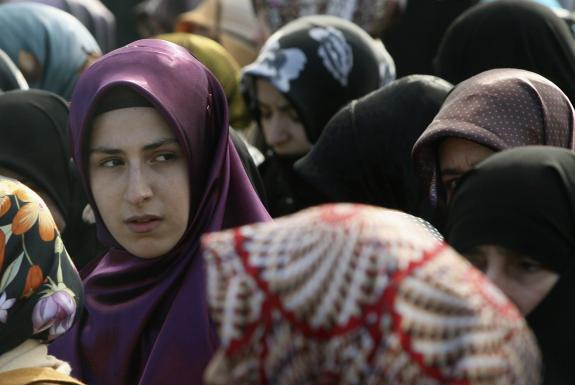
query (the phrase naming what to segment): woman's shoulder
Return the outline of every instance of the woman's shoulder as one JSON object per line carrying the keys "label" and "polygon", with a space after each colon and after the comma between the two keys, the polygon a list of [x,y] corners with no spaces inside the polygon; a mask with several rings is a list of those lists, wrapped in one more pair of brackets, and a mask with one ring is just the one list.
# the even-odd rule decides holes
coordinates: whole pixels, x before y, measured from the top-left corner
{"label": "woman's shoulder", "polygon": [[23,369],[19,369],[3,372],[0,376],[0,385],[26,385],[30,384],[39,385],[53,385],[57,384],[62,385],[84,385],[83,383],[69,376],[59,372],[51,368],[27,368]]}

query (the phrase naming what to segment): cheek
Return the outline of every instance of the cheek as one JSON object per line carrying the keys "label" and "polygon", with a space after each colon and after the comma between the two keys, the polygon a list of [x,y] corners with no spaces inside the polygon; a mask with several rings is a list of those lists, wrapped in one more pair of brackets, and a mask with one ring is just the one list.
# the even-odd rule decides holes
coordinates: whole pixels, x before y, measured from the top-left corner
{"label": "cheek", "polygon": [[537,279],[524,288],[523,302],[524,312],[525,316],[529,313],[538,306],[549,293],[556,284],[560,276],[550,271],[546,271],[538,275]]}

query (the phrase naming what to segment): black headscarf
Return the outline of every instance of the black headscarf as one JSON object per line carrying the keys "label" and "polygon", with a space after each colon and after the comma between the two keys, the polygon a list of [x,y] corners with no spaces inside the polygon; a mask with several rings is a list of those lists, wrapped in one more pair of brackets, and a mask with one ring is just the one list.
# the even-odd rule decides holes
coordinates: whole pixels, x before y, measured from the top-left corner
{"label": "black headscarf", "polygon": [[34,184],[52,199],[60,211],[66,223],[63,239],[67,248],[79,268],[96,255],[100,246],[96,243],[94,226],[89,226],[82,222],[82,212],[87,202],[76,172],[71,163],[66,129],[68,118],[68,107],[66,101],[57,95],[43,90],[24,90],[9,92],[0,96],[0,166],[15,172]]}
{"label": "black headscarf", "polygon": [[575,384],[572,366],[575,341],[575,309],[571,304],[575,286],[575,153],[566,149],[538,146],[531,146],[504,151],[488,158],[462,177],[450,206],[447,229],[448,241],[459,252],[464,253],[474,247],[487,244],[498,245],[533,258],[559,275],[559,280],[543,301],[526,317],[537,338],[543,354],[544,372],[544,384],[553,385]]}
{"label": "black headscarf", "polygon": [[437,113],[452,86],[441,79],[432,76],[420,75],[413,75],[396,81],[383,88],[349,104],[330,120],[311,152],[295,164],[296,171],[309,183],[324,194],[329,202],[355,202],[381,206],[397,209],[429,219],[430,206],[427,192],[417,177],[411,157],[411,149],[415,142]]}
{"label": "black headscarf", "polygon": [[28,89],[28,85],[24,77],[20,71],[7,54],[2,50],[0,50],[0,92],[21,89]]}
{"label": "black headscarf", "polygon": [[258,78],[266,79],[281,93],[286,97],[297,112],[305,128],[308,140],[312,143],[316,141],[328,120],[342,107],[351,100],[362,96],[393,80],[395,76],[395,69],[393,61],[381,43],[377,42],[358,26],[346,20],[330,16],[316,15],[301,18],[289,23],[269,38],[261,51],[256,61],[243,69],[242,86],[247,97],[249,106],[257,117],[258,114],[254,80]]}
{"label": "black headscarf", "polygon": [[450,25],[461,13],[479,2],[479,0],[408,0],[404,11],[397,23],[386,24],[382,37],[386,47],[394,58],[397,68],[397,76],[400,77],[411,74],[434,74],[433,61],[442,38]]}
{"label": "black headscarf", "polygon": [[464,13],[451,25],[442,42],[435,61],[437,75],[455,84],[486,70],[497,68],[515,68],[528,70],[539,74],[549,79],[561,88],[569,98],[571,102],[575,102],[575,42],[565,22],[547,7],[532,1],[516,0],[499,0],[493,2],[476,6]]}

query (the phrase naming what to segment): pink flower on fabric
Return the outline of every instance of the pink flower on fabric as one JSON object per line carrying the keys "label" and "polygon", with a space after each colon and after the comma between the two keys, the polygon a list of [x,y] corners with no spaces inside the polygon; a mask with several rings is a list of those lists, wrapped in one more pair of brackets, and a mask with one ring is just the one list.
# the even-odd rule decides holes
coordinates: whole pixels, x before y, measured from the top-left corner
{"label": "pink flower on fabric", "polygon": [[76,311],[76,303],[72,295],[66,290],[59,290],[50,293],[39,300],[33,309],[32,320],[35,335],[49,328],[49,338],[50,340],[59,336],[66,332],[72,325]]}
{"label": "pink flower on fabric", "polygon": [[7,299],[6,293],[4,291],[0,297],[0,322],[5,323],[7,322],[7,311],[13,306],[16,301],[15,299]]}

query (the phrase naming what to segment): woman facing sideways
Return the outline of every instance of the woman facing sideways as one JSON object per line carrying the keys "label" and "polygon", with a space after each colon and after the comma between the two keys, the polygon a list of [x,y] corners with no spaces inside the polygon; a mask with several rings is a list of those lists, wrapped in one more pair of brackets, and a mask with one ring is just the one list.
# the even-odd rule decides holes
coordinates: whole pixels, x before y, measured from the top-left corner
{"label": "woman facing sideways", "polygon": [[70,362],[76,375],[91,384],[201,384],[202,371],[219,343],[208,315],[203,261],[200,255],[200,237],[202,233],[253,222],[266,221],[269,217],[251,186],[237,154],[229,140],[227,102],[222,88],[213,75],[185,49],[172,43],[158,40],[140,40],[108,54],[83,74],[72,97],[70,125],[73,155],[95,211],[99,237],[109,248],[108,252],[85,278],[86,311],[80,324],[51,348],[54,354]]}

